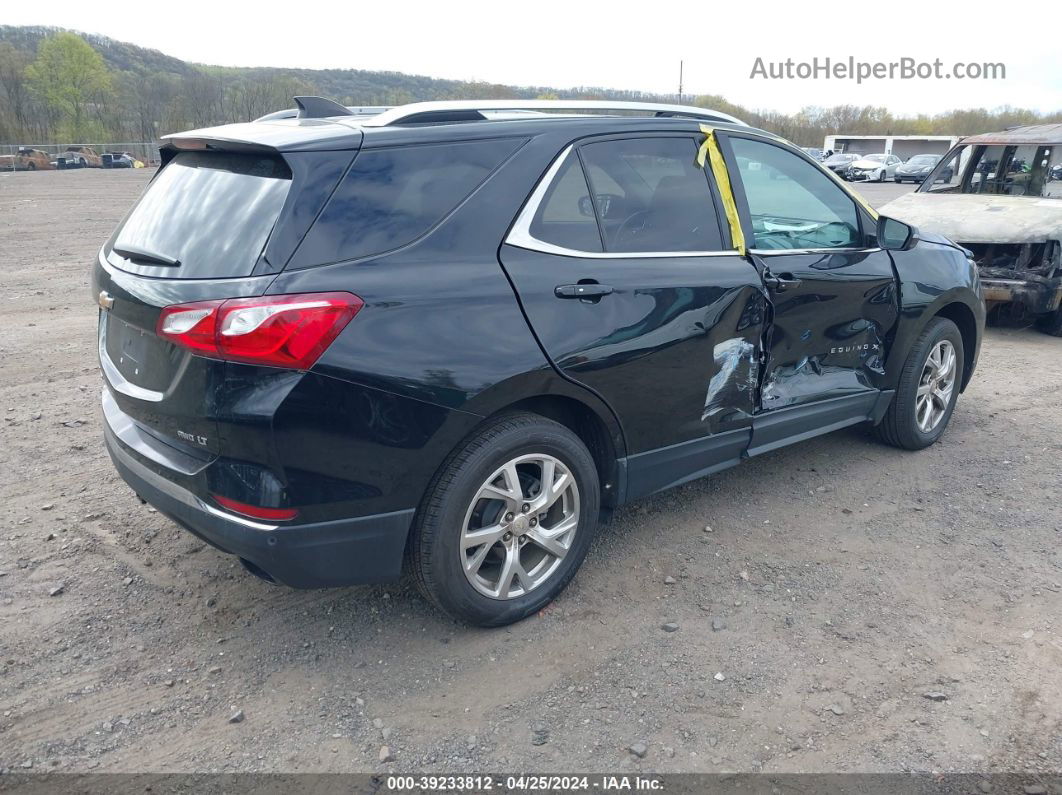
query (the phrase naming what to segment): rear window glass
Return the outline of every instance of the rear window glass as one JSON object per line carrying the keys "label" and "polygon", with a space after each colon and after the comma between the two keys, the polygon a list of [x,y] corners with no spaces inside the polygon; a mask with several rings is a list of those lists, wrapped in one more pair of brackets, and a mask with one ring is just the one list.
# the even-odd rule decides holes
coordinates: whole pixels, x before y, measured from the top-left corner
{"label": "rear window glass", "polygon": [[291,172],[281,158],[248,154],[215,152],[181,152],[160,171],[115,238],[113,245],[117,252],[136,253],[126,259],[138,266],[155,266],[165,261],[180,263],[165,268],[166,275],[175,278],[220,278],[250,275],[277,220],[291,184]]}
{"label": "rear window glass", "polygon": [[295,255],[290,267],[303,267],[359,258],[392,250],[407,244],[428,232],[475,190],[523,141],[508,139],[405,147],[362,151]]}

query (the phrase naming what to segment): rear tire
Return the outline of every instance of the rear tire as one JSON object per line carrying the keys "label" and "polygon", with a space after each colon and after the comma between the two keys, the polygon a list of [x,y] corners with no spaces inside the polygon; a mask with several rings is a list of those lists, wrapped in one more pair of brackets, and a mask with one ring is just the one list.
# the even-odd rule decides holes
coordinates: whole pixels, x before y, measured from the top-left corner
{"label": "rear tire", "polygon": [[[947,428],[957,400],[964,373],[963,339],[957,326],[949,319],[937,317],[931,320],[912,347],[902,370],[895,395],[882,421],[875,429],[880,439],[893,446],[910,450],[922,449],[936,442]],[[952,368],[948,376],[950,387],[946,393],[946,400],[940,400],[937,393],[944,394],[934,386],[942,382],[940,374],[934,374],[932,355],[948,350],[949,345],[952,356]],[[935,412],[931,417],[925,411]]]}
{"label": "rear tire", "polygon": [[[428,488],[412,528],[409,562],[419,587],[428,599],[456,619],[480,626],[500,626],[516,622],[542,609],[567,586],[587,553],[598,521],[600,496],[596,464],[583,442],[565,426],[529,412],[501,414],[449,456]],[[546,490],[541,489],[548,473],[554,484]]]}
{"label": "rear tire", "polygon": [[1053,312],[1038,318],[1037,323],[1037,328],[1043,332],[1052,336],[1058,337],[1062,337],[1062,305]]}

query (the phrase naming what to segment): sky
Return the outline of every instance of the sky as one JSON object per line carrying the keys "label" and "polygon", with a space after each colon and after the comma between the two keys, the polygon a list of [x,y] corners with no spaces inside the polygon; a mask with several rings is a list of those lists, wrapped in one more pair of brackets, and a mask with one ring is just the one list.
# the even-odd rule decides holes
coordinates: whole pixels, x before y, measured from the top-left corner
{"label": "sky", "polygon": [[[1056,38],[1061,18],[1041,2],[1002,14],[996,29],[977,5],[903,0],[865,6],[866,11],[823,11],[829,4],[767,2],[693,2],[613,0],[607,3],[553,2],[361,2],[240,3],[225,1],[133,6],[107,14],[81,0],[51,0],[47,3],[7,3],[0,13],[0,24],[60,26],[149,47],[189,61],[218,65],[387,70],[438,77],[509,84],[562,87],[589,86],[657,92],[677,91],[680,59],[685,62],[684,94],[717,94],[751,109],[793,112],[804,106],[848,104],[885,106],[896,115],[931,114],[955,108],[1013,106],[1049,111],[1062,109],[1062,47]],[[894,63],[905,57],[928,64],[940,58],[942,73],[952,72],[954,64],[1004,64],[1005,79],[870,79],[861,84],[849,79],[765,79],[751,75],[757,63],[806,62],[820,60]]]}

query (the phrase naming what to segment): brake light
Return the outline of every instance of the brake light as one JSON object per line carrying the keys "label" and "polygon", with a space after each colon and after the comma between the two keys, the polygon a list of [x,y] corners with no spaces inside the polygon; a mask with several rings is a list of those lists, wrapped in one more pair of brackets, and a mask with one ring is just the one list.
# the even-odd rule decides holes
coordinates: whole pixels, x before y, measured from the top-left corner
{"label": "brake light", "polygon": [[215,494],[211,497],[221,506],[235,513],[252,518],[268,520],[289,520],[294,518],[299,514],[296,508],[269,508],[247,504]]}
{"label": "brake light", "polygon": [[197,302],[170,306],[163,309],[159,317],[156,330],[159,336],[205,357],[256,364],[297,369],[309,369],[365,303],[358,296],[343,292],[269,296]]}

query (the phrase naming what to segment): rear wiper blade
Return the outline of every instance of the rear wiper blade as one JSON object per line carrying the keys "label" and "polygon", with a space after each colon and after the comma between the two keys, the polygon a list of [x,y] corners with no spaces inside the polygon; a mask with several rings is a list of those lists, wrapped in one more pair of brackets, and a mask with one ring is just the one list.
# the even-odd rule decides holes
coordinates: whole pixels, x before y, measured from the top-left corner
{"label": "rear wiper blade", "polygon": [[131,260],[159,265],[169,267],[179,267],[181,263],[180,261],[167,255],[157,252],[152,251],[133,245],[115,245],[111,249],[119,255]]}

